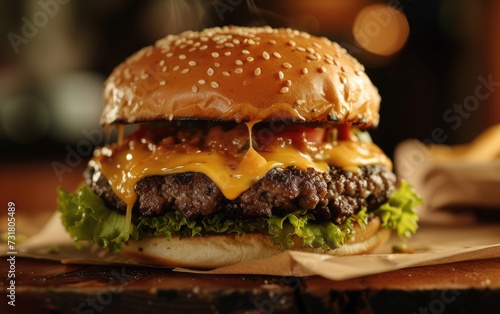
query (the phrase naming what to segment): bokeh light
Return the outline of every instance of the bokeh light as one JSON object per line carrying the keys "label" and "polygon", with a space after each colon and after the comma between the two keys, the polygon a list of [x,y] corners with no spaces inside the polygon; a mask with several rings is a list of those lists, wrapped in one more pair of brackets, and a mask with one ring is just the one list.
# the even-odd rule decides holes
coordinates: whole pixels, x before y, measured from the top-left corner
{"label": "bokeh light", "polygon": [[104,78],[100,75],[89,72],[75,72],[64,76],[50,87],[47,91],[53,107],[54,117],[52,128],[55,137],[62,141],[75,143],[82,138],[82,131],[97,128],[99,127],[99,120],[103,105],[102,96],[102,89]]}
{"label": "bokeh light", "polygon": [[372,53],[382,56],[390,56],[396,53],[403,47],[407,40],[409,35],[409,25],[405,15],[400,11],[388,5],[380,4],[375,4],[363,8],[358,14],[355,19],[353,27],[353,34],[358,44],[364,49]]}

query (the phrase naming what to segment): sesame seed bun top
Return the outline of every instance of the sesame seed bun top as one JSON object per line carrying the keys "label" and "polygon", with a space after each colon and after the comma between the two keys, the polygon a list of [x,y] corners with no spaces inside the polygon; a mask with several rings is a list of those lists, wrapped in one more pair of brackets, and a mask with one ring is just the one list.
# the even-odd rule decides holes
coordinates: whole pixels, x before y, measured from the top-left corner
{"label": "sesame seed bun top", "polygon": [[187,31],[179,35],[170,35],[137,52],[116,68],[105,83],[104,100],[105,106],[101,120],[103,124],[144,122],[180,119],[200,119],[236,121],[290,119],[300,122],[328,122],[356,124],[362,127],[376,127],[379,120],[380,95],[364,71],[364,67],[335,42],[290,29],[231,27],[205,29],[200,32]]}

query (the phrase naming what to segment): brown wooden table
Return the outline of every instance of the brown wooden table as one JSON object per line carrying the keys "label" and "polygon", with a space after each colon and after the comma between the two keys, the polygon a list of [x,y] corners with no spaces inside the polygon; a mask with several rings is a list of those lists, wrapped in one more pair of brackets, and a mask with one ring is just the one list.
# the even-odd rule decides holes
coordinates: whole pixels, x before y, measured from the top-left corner
{"label": "brown wooden table", "polygon": [[342,281],[333,281],[316,276],[302,278],[288,277],[234,275],[199,275],[175,272],[168,270],[142,267],[65,265],[51,261],[22,258],[17,259],[15,285],[16,297],[15,308],[7,304],[8,300],[5,295],[9,284],[6,274],[9,264],[3,257],[0,264],[2,270],[1,287],[4,293],[0,306],[0,313],[244,313],[500,313],[500,258],[447,264],[428,267],[417,267]]}
{"label": "brown wooden table", "polygon": [[[450,313],[500,313],[500,258],[412,268],[342,281],[333,281],[316,276],[306,278],[238,275],[197,275],[152,268],[138,267],[65,265],[52,261],[23,258],[16,258],[15,283],[16,307],[7,304],[10,282],[8,276],[9,262],[3,256],[0,260],[0,285],[2,292],[0,299],[0,313],[207,313]],[[30,236],[50,217],[55,207],[55,186],[60,185],[70,190],[79,184],[84,164],[65,174],[63,181],[58,180],[49,162],[43,161],[36,164],[19,163],[0,166],[1,177],[0,188],[4,197],[16,202],[17,234]],[[4,207],[0,213],[0,231],[5,231],[6,213]]]}

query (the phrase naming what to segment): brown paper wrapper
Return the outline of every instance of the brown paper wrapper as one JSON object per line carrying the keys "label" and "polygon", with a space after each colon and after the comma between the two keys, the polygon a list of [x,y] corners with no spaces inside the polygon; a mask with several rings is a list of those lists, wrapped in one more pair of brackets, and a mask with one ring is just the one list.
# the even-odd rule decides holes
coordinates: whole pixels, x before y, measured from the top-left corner
{"label": "brown paper wrapper", "polygon": [[[340,280],[375,274],[408,267],[439,264],[476,259],[500,257],[500,225],[471,225],[464,227],[423,226],[410,242],[408,248],[416,253],[408,254],[391,254],[391,246],[399,243],[399,239],[392,239],[385,245],[372,254],[356,256],[336,257],[328,255],[290,251],[286,251],[269,258],[222,267],[207,271],[179,268],[175,268],[174,271],[202,274],[250,274],[284,276],[307,276],[318,275],[334,280]],[[40,231],[21,244],[17,245],[18,256],[56,260],[63,263],[84,264],[127,264],[151,266],[137,263],[123,255],[110,253],[93,245],[83,245],[78,249],[62,226],[59,215],[57,212]],[[7,252],[6,248],[2,247],[0,252]]]}
{"label": "brown paper wrapper", "polygon": [[453,158],[437,158],[438,153],[447,148],[439,145],[426,145],[416,140],[408,140],[398,145],[395,154],[395,169],[399,177],[408,180],[422,196],[425,205],[418,209],[421,221],[426,222],[449,224],[469,223],[482,217],[492,218],[500,220],[500,159],[484,160]]}

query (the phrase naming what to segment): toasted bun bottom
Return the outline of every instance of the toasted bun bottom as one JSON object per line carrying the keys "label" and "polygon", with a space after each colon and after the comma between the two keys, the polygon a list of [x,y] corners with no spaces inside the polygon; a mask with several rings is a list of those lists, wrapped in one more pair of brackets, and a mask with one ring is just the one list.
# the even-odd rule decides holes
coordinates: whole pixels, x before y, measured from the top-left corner
{"label": "toasted bun bottom", "polygon": [[[184,238],[174,238],[170,240],[158,237],[147,238],[139,241],[129,241],[123,252],[136,262],[145,264],[178,267],[206,269],[210,269],[273,256],[281,252],[279,245],[274,245],[268,235],[260,233],[252,233],[241,236],[233,234],[229,235],[217,235],[204,237]],[[328,254],[337,256],[356,255],[370,252],[387,241],[390,235],[390,230],[381,229],[379,218],[371,220],[364,230],[357,228],[355,235],[342,247],[332,250],[325,251],[319,248],[304,247],[298,239],[291,250]]]}

